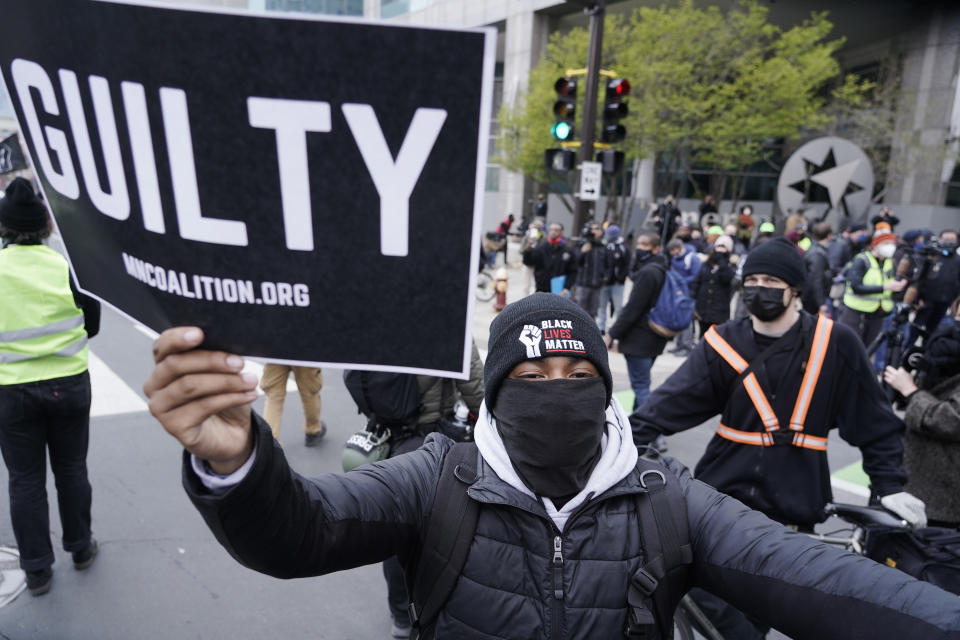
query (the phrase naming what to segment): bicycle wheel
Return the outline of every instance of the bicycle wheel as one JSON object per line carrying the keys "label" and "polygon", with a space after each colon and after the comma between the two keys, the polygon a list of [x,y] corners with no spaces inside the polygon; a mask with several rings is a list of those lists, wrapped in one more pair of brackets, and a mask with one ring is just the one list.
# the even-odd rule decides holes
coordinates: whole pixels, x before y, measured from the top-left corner
{"label": "bicycle wheel", "polygon": [[693,628],[688,615],[681,605],[674,613],[674,640],[695,640]]}
{"label": "bicycle wheel", "polygon": [[488,302],[494,298],[496,292],[492,275],[488,271],[484,270],[479,273],[477,278],[476,293],[477,300],[481,302]]}

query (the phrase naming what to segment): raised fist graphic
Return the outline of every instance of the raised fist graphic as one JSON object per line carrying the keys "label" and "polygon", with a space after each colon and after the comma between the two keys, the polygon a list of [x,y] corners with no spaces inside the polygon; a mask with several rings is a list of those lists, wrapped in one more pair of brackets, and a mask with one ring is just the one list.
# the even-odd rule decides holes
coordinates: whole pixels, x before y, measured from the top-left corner
{"label": "raised fist graphic", "polygon": [[541,357],[540,347],[540,343],[542,336],[542,330],[538,327],[534,325],[525,325],[520,335],[519,340],[526,346],[528,358],[536,358]]}

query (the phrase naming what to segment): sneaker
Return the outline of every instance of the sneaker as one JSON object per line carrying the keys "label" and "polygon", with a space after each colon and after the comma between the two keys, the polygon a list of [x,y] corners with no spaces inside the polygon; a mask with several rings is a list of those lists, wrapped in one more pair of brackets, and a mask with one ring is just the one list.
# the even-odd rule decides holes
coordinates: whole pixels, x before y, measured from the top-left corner
{"label": "sneaker", "polygon": [[321,430],[312,434],[309,433],[305,434],[305,447],[314,447],[318,445],[321,439],[323,439],[327,432],[327,428],[324,422],[321,421]]}
{"label": "sneaker", "polygon": [[398,621],[394,619],[391,626],[391,637],[396,638],[402,638],[406,639],[411,637],[412,627],[405,621]]}
{"label": "sneaker", "polygon": [[50,589],[53,574],[52,569],[48,568],[36,571],[26,571],[26,584],[29,591],[33,596],[38,596],[47,593]]}
{"label": "sneaker", "polygon": [[72,554],[74,565],[76,570],[85,570],[91,566],[99,550],[99,543],[94,539],[92,537],[90,542],[86,549]]}

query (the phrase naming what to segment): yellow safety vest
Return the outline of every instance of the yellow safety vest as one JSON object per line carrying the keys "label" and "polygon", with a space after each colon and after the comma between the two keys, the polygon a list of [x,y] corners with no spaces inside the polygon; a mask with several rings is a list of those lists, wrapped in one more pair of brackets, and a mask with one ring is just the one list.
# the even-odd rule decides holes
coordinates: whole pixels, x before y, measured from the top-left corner
{"label": "yellow safety vest", "polygon": [[[891,291],[863,295],[855,293],[850,283],[848,281],[843,299],[843,304],[852,310],[864,313],[873,313],[881,308],[885,312],[889,312],[895,307]],[[881,286],[894,278],[893,260],[885,258],[882,267],[870,252],[864,252],[860,254],[867,259],[869,267],[863,278],[862,284],[868,286]]]}
{"label": "yellow safety vest", "polygon": [[0,385],[4,386],[64,377],[81,373],[87,369],[88,356],[87,339],[82,312],[75,303],[70,286],[68,265],[60,254],[43,245],[12,245],[0,251]]}
{"label": "yellow safety vest", "polygon": [[[745,431],[720,423],[717,432],[718,436],[738,443],[757,446],[773,446],[777,444],[787,444],[803,448],[823,451],[827,449],[827,438],[812,435],[804,432],[805,421],[824,362],[832,329],[833,321],[819,315],[805,371],[789,423],[789,431],[781,431],[781,426],[755,374],[751,372],[743,378],[742,383],[763,424],[763,431]],[[750,365],[712,326],[704,336],[706,341],[738,374],[742,374]]]}

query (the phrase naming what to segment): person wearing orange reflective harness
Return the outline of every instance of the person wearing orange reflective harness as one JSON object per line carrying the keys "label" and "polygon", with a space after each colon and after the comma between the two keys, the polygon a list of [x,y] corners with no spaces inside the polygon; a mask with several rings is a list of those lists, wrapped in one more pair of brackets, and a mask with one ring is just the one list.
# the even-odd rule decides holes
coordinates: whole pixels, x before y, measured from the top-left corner
{"label": "person wearing orange reflective harness", "polygon": [[[639,447],[658,437],[692,428],[720,414],[716,432],[696,468],[694,476],[778,521],[807,531],[823,519],[823,506],[832,499],[827,454],[829,429],[838,428],[841,438],[862,450],[863,467],[884,503],[914,524],[924,522],[923,502],[902,491],[907,478],[903,465],[903,422],[894,414],[873,373],[862,343],[852,330],[823,316],[813,316],[798,308],[799,292],[805,280],[805,268],[799,251],[785,239],[779,238],[757,245],[747,256],[743,271],[743,297],[751,316],[711,327],[683,365],[629,418]],[[768,629],[707,592],[690,593],[726,637],[753,639],[764,637]]]}
{"label": "person wearing orange reflective harness", "polygon": [[[808,529],[822,520],[822,506],[832,499],[826,453],[829,429],[837,428],[842,439],[861,449],[864,469],[870,477],[873,490],[880,496],[900,495],[907,479],[902,460],[904,424],[893,412],[873,374],[862,344],[852,330],[823,316],[814,317],[798,309],[797,300],[806,272],[799,252],[786,240],[776,239],[760,245],[748,254],[744,268],[744,297],[751,317],[712,327],[685,363],[649,397],[648,402],[630,417],[637,445],[646,444],[660,434],[667,435],[691,428],[720,414],[719,426],[696,468],[697,477],[778,521]],[[901,516],[916,523],[923,519],[922,503],[905,498],[897,506]]]}

